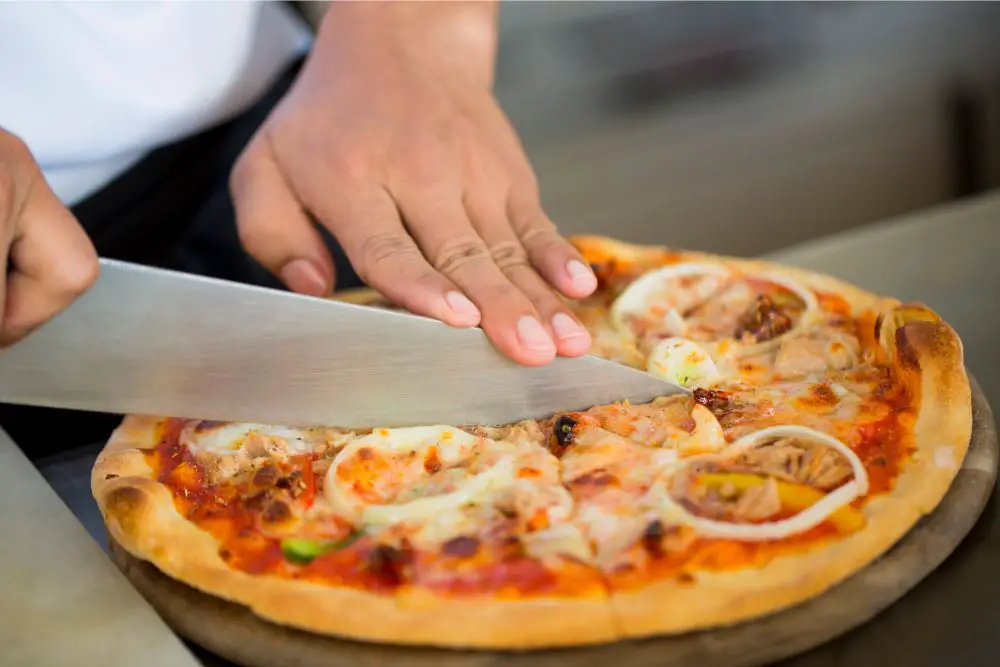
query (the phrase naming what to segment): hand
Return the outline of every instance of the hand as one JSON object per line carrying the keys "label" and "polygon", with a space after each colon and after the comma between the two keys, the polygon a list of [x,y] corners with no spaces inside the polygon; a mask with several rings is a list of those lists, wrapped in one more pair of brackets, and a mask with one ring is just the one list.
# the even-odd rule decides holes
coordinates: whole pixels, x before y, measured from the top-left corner
{"label": "hand", "polygon": [[6,346],[20,339],[60,312],[93,284],[97,277],[99,268],[96,252],[85,232],[48,186],[27,147],[16,137],[0,128],[0,251],[7,267],[6,284],[0,284],[0,346]]}
{"label": "hand", "polygon": [[575,357],[588,351],[592,339],[560,297],[581,298],[595,290],[597,280],[578,252],[560,236],[541,208],[535,177],[513,130],[491,93],[495,45],[495,8],[492,3],[343,3],[334,3],[323,20],[314,50],[294,87],[269,118],[236,164],[231,182],[241,239],[248,252],[296,291],[321,296],[332,290],[333,265],[310,214],[336,236],[361,278],[403,308],[458,326],[480,326],[503,352],[525,365],[545,364],[558,354]]}

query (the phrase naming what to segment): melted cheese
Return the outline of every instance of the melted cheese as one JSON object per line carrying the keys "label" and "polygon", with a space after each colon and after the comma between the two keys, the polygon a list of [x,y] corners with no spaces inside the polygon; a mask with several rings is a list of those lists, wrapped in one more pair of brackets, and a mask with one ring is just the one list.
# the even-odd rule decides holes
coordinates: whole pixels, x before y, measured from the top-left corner
{"label": "melted cheese", "polygon": [[574,521],[587,537],[593,548],[593,561],[600,568],[610,570],[619,562],[624,552],[639,539],[652,519],[646,506],[634,495],[615,490],[595,502],[581,504]]}
{"label": "melted cheese", "polygon": [[306,431],[286,427],[249,423],[217,423],[201,421],[195,421],[186,425],[181,434],[181,443],[194,454],[205,453],[219,455],[226,455],[244,451],[249,441],[255,437],[269,439],[276,448],[291,454],[311,452],[312,442]]}
{"label": "melted cheese", "polygon": [[[594,420],[579,427],[575,441],[574,452],[579,452],[581,443],[589,446],[604,433],[610,432],[630,442],[653,448],[663,448],[663,456],[676,458],[677,452],[702,452],[719,450],[727,444],[723,429],[711,411],[698,403],[691,408],[686,400],[670,397],[645,405],[628,405],[618,404],[593,408],[583,414]],[[611,448],[611,455],[628,458],[629,454],[617,446]]]}
{"label": "melted cheese", "polygon": [[599,568],[610,569],[620,561],[621,554],[639,538],[645,528],[656,515],[651,513],[651,507],[643,502],[649,488],[667,470],[679,460],[676,449],[666,449],[638,444],[619,435],[594,426],[587,426],[578,432],[575,443],[562,458],[562,476],[576,496],[576,511],[571,521],[586,538],[594,553],[592,560]]}
{"label": "melted cheese", "polygon": [[[523,429],[510,431],[513,441],[498,441],[485,436],[474,436],[454,427],[436,426],[395,430],[381,429],[348,445],[335,458],[325,478],[324,491],[326,498],[337,511],[357,524],[380,529],[405,526],[417,542],[440,542],[460,534],[479,531],[499,504],[528,519],[541,512],[546,516],[546,523],[564,521],[572,514],[572,497],[558,482],[558,461]],[[370,465],[379,477],[373,480],[364,465]],[[425,462],[433,451],[435,458],[430,470]]]}
{"label": "melted cheese", "polygon": [[650,353],[647,364],[647,372],[673,384],[686,388],[703,387],[709,385],[720,377],[717,367],[709,354],[696,343],[676,336],[659,341]]}
{"label": "melted cheese", "polygon": [[592,553],[588,541],[581,530],[572,524],[562,523],[534,532],[528,533],[521,538],[522,544],[530,555],[541,560],[545,560],[553,557],[568,556],[583,562],[592,562]]}
{"label": "melted cheese", "polygon": [[[890,408],[868,402],[862,397],[871,391],[866,385],[858,385],[842,380],[821,382],[816,378],[804,378],[800,380],[779,381],[760,386],[738,383],[728,387],[732,403],[736,406],[733,411],[735,425],[728,430],[730,437],[739,438],[776,423],[792,423],[824,432],[838,439],[853,443],[857,435],[856,423],[878,419],[883,412],[887,413]],[[832,400],[828,402],[819,401],[814,387],[825,383],[832,395]]]}
{"label": "melted cheese", "polygon": [[509,485],[514,478],[514,464],[511,457],[505,457],[482,473],[468,477],[455,491],[421,498],[400,504],[376,504],[365,506],[362,515],[362,522],[368,525],[382,525],[409,522],[425,523],[450,511],[473,505],[484,505],[488,503],[495,492]]}
{"label": "melted cheese", "polygon": [[684,454],[690,455],[697,453],[717,452],[723,449],[727,444],[724,431],[718,420],[710,410],[701,404],[695,404],[692,409],[692,417],[695,423],[695,427],[688,438],[677,445]]}

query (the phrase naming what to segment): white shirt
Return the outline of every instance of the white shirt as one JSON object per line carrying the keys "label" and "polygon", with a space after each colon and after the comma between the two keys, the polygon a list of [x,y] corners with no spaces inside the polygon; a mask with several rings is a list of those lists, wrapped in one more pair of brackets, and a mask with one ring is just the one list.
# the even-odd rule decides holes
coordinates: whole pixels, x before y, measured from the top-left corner
{"label": "white shirt", "polygon": [[308,48],[312,33],[289,7],[273,2],[90,2],[18,2],[0,2],[0,127],[21,137],[33,152],[51,186],[67,205],[72,205],[103,186],[155,148],[206,129],[247,109],[268,89],[287,66]]}

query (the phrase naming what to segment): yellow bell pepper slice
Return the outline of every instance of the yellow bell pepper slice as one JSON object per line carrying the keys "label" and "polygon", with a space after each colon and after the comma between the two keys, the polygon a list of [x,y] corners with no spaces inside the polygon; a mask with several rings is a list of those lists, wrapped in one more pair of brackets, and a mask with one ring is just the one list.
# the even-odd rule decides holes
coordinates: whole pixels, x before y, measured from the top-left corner
{"label": "yellow bell pepper slice", "polygon": [[[823,498],[824,494],[820,491],[806,485],[775,479],[778,494],[782,507],[797,513],[805,510]],[[748,473],[705,473],[698,476],[699,481],[709,486],[716,487],[731,483],[738,491],[743,492],[753,486],[766,483],[767,477]],[[831,522],[840,533],[852,533],[864,527],[865,519],[862,513],[849,505],[845,505],[829,516],[827,521]]]}

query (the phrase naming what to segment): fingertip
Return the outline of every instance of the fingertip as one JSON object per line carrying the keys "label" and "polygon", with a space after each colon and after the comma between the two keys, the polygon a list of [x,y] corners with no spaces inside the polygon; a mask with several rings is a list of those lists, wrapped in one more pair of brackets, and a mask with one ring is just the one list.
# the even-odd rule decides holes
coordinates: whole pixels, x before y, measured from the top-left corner
{"label": "fingertip", "polygon": [[332,282],[324,273],[316,263],[302,258],[297,258],[286,263],[278,272],[281,280],[289,289],[297,293],[320,297],[328,296],[332,290]]}
{"label": "fingertip", "polygon": [[597,278],[592,269],[582,261],[574,258],[565,263],[564,270],[565,279],[560,287],[560,291],[569,298],[584,298],[592,294],[597,289]]}
{"label": "fingertip", "polygon": [[573,357],[585,354],[590,348],[592,344],[592,337],[585,327],[569,315],[565,313],[558,313],[552,317],[552,329],[554,333],[557,350],[560,356]]}
{"label": "fingertip", "polygon": [[[540,366],[551,362],[556,356],[557,352],[554,344],[540,323],[531,316],[523,316],[519,322],[522,326],[512,326],[508,323],[502,323],[493,318],[489,318],[484,321],[482,327],[487,336],[503,355],[519,364],[526,366]],[[533,320],[548,342],[547,344],[542,340],[535,341],[528,345],[524,343],[519,329],[533,329],[534,325],[522,323],[527,320]]]}
{"label": "fingertip", "polygon": [[[409,312],[438,320],[450,326],[461,328],[477,327],[481,322],[482,317],[480,309],[447,280],[433,273],[428,273],[416,279],[387,282],[377,279],[368,281],[370,285]],[[408,289],[400,289],[400,285],[405,285]]]}
{"label": "fingertip", "polygon": [[529,315],[524,315],[518,319],[515,330],[517,346],[514,351],[517,360],[528,365],[540,365],[548,362],[555,358],[557,351],[556,345],[550,334],[538,319]]}
{"label": "fingertip", "polygon": [[460,292],[452,290],[446,293],[444,299],[444,315],[447,319],[445,321],[453,326],[464,327],[476,327],[481,321],[481,312],[472,301]]}
{"label": "fingertip", "polygon": [[284,173],[272,152],[267,141],[258,135],[244,151],[233,168],[230,177],[230,190],[235,213],[238,237],[243,248],[253,259],[278,278],[286,287],[295,292],[317,297],[330,296],[334,286],[334,263],[326,244],[297,194],[286,181]]}
{"label": "fingertip", "polygon": [[574,299],[581,299],[590,296],[598,288],[598,280],[593,270],[572,251],[571,247],[567,244],[559,250],[550,249],[546,251],[537,250],[532,253],[532,263],[550,286],[567,298]]}

